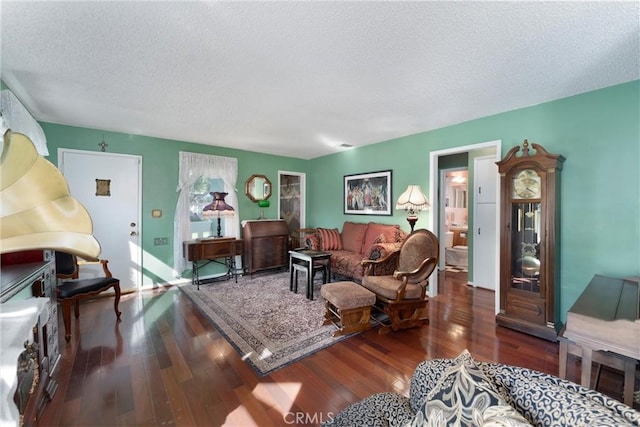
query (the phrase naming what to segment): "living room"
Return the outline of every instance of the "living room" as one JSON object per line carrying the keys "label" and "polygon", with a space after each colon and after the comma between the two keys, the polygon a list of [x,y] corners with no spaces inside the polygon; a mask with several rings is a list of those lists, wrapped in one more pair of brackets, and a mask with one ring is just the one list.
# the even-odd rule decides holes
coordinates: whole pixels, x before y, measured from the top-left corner
{"label": "living room", "polygon": [[[428,189],[430,151],[500,139],[504,152],[531,135],[550,152],[561,153],[566,159],[562,174],[561,210],[561,311],[565,314],[595,273],[622,277],[636,275],[640,253],[637,241],[638,218],[640,214],[637,185],[638,181],[638,127],[637,123],[639,80],[620,85],[402,138],[310,160],[297,159],[162,139],[47,123],[41,123],[46,135],[50,153],[48,160],[57,165],[57,148],[97,151],[99,141],[107,140],[110,152],[141,155],[143,159],[142,244],[143,250],[144,286],[161,285],[176,279],[166,273],[172,271],[172,245],[158,246],[153,244],[154,237],[173,237],[173,214],[177,202],[178,154],[182,151],[238,157],[238,182],[257,172],[276,179],[279,170],[305,172],[307,181],[307,226],[340,228],[345,220],[362,221],[360,216],[345,216],[342,212],[343,175],[389,169],[393,171],[393,194],[398,195],[411,183],[420,183]],[[256,219],[259,214],[258,207],[245,197],[239,197],[239,220]],[[375,221],[398,224],[408,231],[404,211],[394,211],[390,217],[375,217]],[[277,218],[276,204],[264,209],[266,218]],[[152,209],[160,209],[166,213],[162,218],[151,218]],[[417,227],[427,223],[427,214],[422,214]],[[167,265],[154,267],[155,260],[164,260]]]}
{"label": "living room", "polygon": [[[561,321],[565,321],[567,312],[595,274],[623,277],[640,275],[640,124],[640,82],[636,76],[619,83],[536,104],[526,104],[508,111],[492,112],[482,117],[379,141],[375,143],[311,158],[291,157],[238,148],[202,144],[167,138],[72,125],[76,121],[71,117],[64,124],[38,120],[46,136],[49,153],[48,160],[57,166],[59,149],[100,151],[100,142],[107,142],[106,152],[142,156],[142,219],[140,227],[142,253],[143,289],[161,288],[177,279],[173,274],[173,242],[179,163],[179,152],[184,151],[237,158],[238,198],[237,221],[256,219],[259,214],[257,205],[242,195],[242,182],[253,174],[263,174],[275,182],[280,171],[292,171],[306,174],[306,227],[341,228],[345,220],[364,222],[372,218],[343,213],[343,180],[346,175],[386,170],[392,171],[392,201],[410,184],[418,184],[427,190],[432,184],[429,157],[432,152],[496,141],[501,141],[501,158],[512,146],[521,145],[524,139],[541,144],[550,152],[564,156],[559,204],[561,238],[558,250],[560,260],[559,289]],[[31,100],[18,78],[3,71],[2,89],[12,89],[27,106]],[[400,225],[405,231],[409,230],[405,211],[393,209],[390,216],[376,216],[374,221]],[[417,228],[428,228],[434,212],[420,212]],[[582,76],[562,76],[558,78],[558,85],[571,85]],[[263,210],[267,218],[278,218],[277,204],[273,204]],[[603,66],[604,58],[594,58],[593,67]],[[168,245],[154,244],[157,238],[168,238]],[[151,217],[154,210],[163,211],[162,217]],[[173,120],[170,107],[165,120]],[[239,383],[243,378],[230,378],[230,382]],[[468,280],[474,280],[471,269]]]}

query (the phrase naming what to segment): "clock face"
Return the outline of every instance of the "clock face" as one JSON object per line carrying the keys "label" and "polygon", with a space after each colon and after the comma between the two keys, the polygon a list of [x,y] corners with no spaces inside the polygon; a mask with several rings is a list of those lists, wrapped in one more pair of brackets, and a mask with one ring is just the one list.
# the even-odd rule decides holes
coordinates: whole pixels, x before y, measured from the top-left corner
{"label": "clock face", "polygon": [[512,198],[521,199],[525,199],[540,198],[541,194],[540,177],[534,170],[526,169],[517,174],[513,179],[512,191],[513,191]]}

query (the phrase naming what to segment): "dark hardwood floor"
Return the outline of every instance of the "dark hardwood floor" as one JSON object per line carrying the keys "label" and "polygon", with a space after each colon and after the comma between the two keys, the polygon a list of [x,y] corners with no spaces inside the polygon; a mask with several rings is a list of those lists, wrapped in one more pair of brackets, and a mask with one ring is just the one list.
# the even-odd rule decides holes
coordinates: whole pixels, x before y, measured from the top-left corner
{"label": "dark hardwood floor", "polygon": [[[391,391],[407,394],[412,373],[416,365],[423,359],[453,357],[466,348],[478,359],[528,367],[556,375],[558,371],[558,344],[549,342],[494,325],[494,292],[466,286],[466,274],[439,273],[443,276],[441,294],[429,302],[430,323],[424,327],[381,335],[374,329],[347,339],[260,379],[232,347],[178,289],[170,287],[127,295],[121,300],[122,322],[116,323],[111,299],[99,299],[82,303],[80,322],[72,321],[73,334],[71,344],[65,344],[62,329],[60,338],[62,358],[56,371],[59,390],[43,412],[39,426],[110,426],[121,425],[154,426],[174,425],[193,426],[269,426],[314,425],[324,421],[347,405],[376,392]],[[605,369],[599,390],[617,399],[622,400],[622,374]],[[580,377],[579,361],[571,356],[568,365],[568,378],[579,383]]]}

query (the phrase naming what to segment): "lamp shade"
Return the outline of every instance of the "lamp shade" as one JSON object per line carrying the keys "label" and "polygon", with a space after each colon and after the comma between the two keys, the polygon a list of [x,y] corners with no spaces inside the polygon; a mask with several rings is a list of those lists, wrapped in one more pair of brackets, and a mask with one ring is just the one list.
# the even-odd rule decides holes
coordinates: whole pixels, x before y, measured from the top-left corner
{"label": "lamp shade", "polygon": [[269,200],[258,200],[258,205],[261,209],[262,208],[270,207],[270,203]]}
{"label": "lamp shade", "polygon": [[402,193],[398,199],[396,205],[396,209],[403,209],[411,212],[416,211],[427,210],[430,206],[428,199],[421,189],[420,185],[409,185],[405,192]]}
{"label": "lamp shade", "polygon": [[218,214],[223,213],[219,211],[234,211],[234,208],[227,204],[224,199],[228,193],[224,192],[212,192],[210,193],[213,197],[213,201],[211,204],[207,205],[203,208],[203,211],[218,211]]}

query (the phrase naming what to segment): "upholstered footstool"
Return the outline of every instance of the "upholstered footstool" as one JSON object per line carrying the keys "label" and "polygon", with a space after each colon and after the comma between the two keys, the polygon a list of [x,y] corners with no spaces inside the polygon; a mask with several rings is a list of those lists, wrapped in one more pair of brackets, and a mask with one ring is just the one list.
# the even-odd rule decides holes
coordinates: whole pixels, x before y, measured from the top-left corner
{"label": "upholstered footstool", "polygon": [[321,288],[321,294],[325,301],[326,312],[324,324],[333,323],[339,329],[333,333],[333,337],[337,336],[349,334],[366,330],[370,328],[369,320],[372,307],[376,300],[375,294],[354,282],[346,281],[325,284]]}

